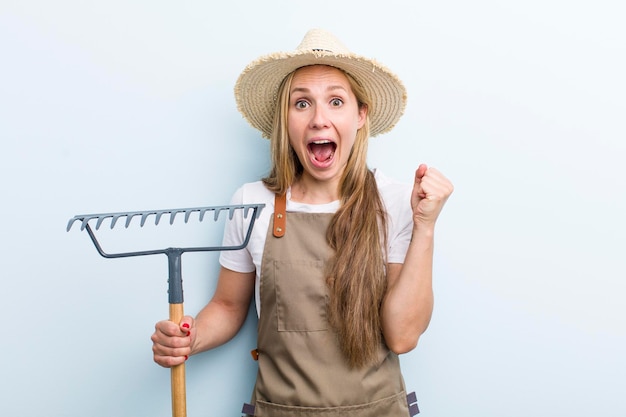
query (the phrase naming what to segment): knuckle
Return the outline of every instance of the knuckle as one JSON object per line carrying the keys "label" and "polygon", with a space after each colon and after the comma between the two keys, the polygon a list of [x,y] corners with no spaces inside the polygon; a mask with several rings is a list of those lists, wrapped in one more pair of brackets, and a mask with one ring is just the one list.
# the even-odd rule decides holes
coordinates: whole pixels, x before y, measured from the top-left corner
{"label": "knuckle", "polygon": [[172,337],[168,339],[167,346],[173,349],[176,348],[180,347],[180,342],[179,338],[175,337]]}
{"label": "knuckle", "polygon": [[189,341],[187,337],[183,338],[177,337],[172,339],[172,347],[175,348],[184,348],[188,346],[189,345]]}
{"label": "knuckle", "polygon": [[177,365],[180,361],[178,357],[168,356],[166,359],[167,366],[170,367]]}

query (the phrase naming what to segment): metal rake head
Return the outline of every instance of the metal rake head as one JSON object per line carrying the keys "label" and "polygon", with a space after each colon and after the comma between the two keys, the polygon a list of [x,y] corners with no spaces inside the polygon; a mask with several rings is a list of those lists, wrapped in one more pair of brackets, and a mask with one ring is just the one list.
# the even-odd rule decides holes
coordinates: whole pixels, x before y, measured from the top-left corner
{"label": "metal rake head", "polygon": [[128,228],[135,217],[140,217],[140,227],[144,226],[149,216],[155,216],[155,225],[158,225],[163,215],[169,215],[169,222],[171,226],[174,222],[177,214],[184,214],[184,220],[186,224],[193,212],[199,213],[199,221],[203,221],[206,213],[210,211],[214,212],[214,220],[217,221],[222,211],[228,211],[231,221],[235,211],[239,209],[244,210],[244,217],[248,217],[248,211],[253,209],[257,218],[260,213],[260,208],[265,206],[262,204],[250,204],[248,205],[233,205],[187,208],[141,211],[95,214],[77,215],[69,220],[66,231],[69,231],[75,222],[81,221],[81,231],[85,229],[91,220],[96,220],[96,224],[95,229],[98,230],[106,219],[111,218],[110,228],[113,229],[120,218],[126,218],[125,223],[125,228]]}
{"label": "metal rake head", "polygon": [[[69,220],[66,230],[69,232],[75,222],[81,222],[80,230],[86,230],[99,253],[106,258],[111,258],[148,255],[162,253],[167,254],[173,251],[180,253],[187,252],[237,250],[245,247],[249,240],[255,222],[265,204],[243,204],[239,205],[209,206],[205,207],[139,211],[95,214],[77,215]],[[195,247],[181,248],[169,248],[145,251],[117,253],[111,254],[104,251],[96,238],[95,234],[89,223],[95,221],[95,230],[99,230],[106,219],[110,219],[110,229],[114,228],[120,219],[124,219],[124,227],[128,228],[134,218],[139,218],[139,224],[142,228],[151,216],[154,216],[154,222],[157,226],[164,215],[169,217],[169,224],[173,224],[177,215],[184,215],[184,222],[187,223],[193,213],[198,213],[198,219],[202,222],[208,212],[213,212],[213,218],[216,222],[222,212],[227,212],[230,221],[237,210],[243,210],[244,219],[248,217],[252,210],[252,215],[244,241],[240,245],[228,246]]]}

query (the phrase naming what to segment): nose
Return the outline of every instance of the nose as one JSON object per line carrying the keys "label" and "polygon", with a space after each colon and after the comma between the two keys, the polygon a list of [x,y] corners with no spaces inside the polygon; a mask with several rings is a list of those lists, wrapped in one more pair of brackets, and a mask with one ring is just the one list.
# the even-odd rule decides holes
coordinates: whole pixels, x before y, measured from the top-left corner
{"label": "nose", "polygon": [[313,107],[312,115],[310,123],[310,127],[314,129],[321,129],[329,127],[330,123],[326,110],[323,106],[317,105]]}

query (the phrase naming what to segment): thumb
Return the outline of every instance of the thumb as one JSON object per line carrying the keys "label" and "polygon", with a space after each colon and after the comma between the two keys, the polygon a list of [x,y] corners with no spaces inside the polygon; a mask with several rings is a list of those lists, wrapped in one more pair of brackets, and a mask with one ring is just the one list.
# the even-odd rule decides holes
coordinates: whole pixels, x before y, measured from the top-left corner
{"label": "thumb", "polygon": [[425,164],[420,164],[418,167],[417,171],[416,169],[416,181],[422,179],[426,173],[427,169],[428,171],[428,166]]}
{"label": "thumb", "polygon": [[180,328],[182,332],[188,335],[189,335],[191,330],[194,326],[195,322],[192,316],[184,316],[181,320],[180,324]]}
{"label": "thumb", "polygon": [[428,171],[428,166],[425,164],[420,164],[415,173],[414,192],[421,199],[426,197],[425,193],[424,193],[421,185],[423,177],[425,176],[427,171]]}

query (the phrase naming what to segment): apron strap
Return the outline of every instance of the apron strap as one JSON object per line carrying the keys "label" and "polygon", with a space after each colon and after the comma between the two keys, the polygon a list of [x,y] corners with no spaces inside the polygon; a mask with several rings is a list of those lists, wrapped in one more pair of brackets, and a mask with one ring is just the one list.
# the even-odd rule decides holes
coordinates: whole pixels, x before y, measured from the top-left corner
{"label": "apron strap", "polygon": [[276,194],[275,197],[274,214],[273,235],[278,238],[284,236],[286,227],[286,194]]}
{"label": "apron strap", "polygon": [[248,404],[249,403],[244,403],[242,410],[242,413],[249,416],[254,416],[255,409],[254,405]]}
{"label": "apron strap", "polygon": [[407,395],[407,401],[409,409],[409,413],[411,417],[413,417],[418,414],[420,413],[420,411],[417,403],[416,392],[412,392]]}

